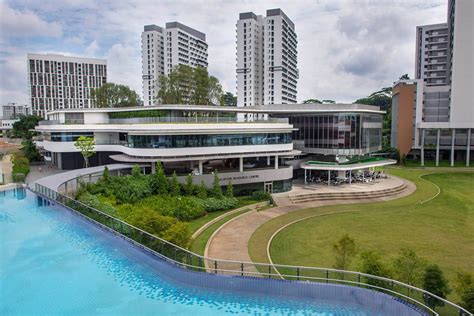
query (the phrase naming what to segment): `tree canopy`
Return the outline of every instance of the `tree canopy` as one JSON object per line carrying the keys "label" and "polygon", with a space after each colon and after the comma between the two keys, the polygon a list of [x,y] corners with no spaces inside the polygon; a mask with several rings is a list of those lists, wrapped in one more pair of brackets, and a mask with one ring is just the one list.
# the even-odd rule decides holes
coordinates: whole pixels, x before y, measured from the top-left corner
{"label": "tree canopy", "polygon": [[105,83],[99,88],[93,89],[91,92],[91,97],[94,101],[97,107],[103,108],[110,107],[127,107],[136,106],[140,104],[140,99],[137,93],[126,85],[117,84],[113,83]]}
{"label": "tree canopy", "polygon": [[186,65],[178,65],[173,69],[169,75],[161,75],[158,80],[158,93],[157,97],[159,102],[163,104],[185,104],[208,105],[222,105],[223,99],[223,91],[221,85],[216,77],[209,75],[207,69],[200,67],[193,68]]}
{"label": "tree canopy", "polygon": [[222,97],[221,105],[230,106],[237,106],[237,97],[235,96],[230,92],[226,92]]}
{"label": "tree canopy", "polygon": [[19,120],[14,123],[13,122],[12,129],[9,134],[11,138],[16,138],[31,139],[35,132],[29,131],[35,128],[38,124],[38,122],[42,120],[42,118],[38,116],[34,115],[30,115],[26,116],[23,115],[19,116]]}
{"label": "tree canopy", "polygon": [[80,150],[85,162],[85,168],[89,168],[89,157],[93,156],[95,153],[95,146],[94,137],[80,136],[75,142],[75,147]]}
{"label": "tree canopy", "polygon": [[335,104],[336,102],[336,101],[328,99],[318,100],[320,99],[308,99],[303,101],[303,104]]}

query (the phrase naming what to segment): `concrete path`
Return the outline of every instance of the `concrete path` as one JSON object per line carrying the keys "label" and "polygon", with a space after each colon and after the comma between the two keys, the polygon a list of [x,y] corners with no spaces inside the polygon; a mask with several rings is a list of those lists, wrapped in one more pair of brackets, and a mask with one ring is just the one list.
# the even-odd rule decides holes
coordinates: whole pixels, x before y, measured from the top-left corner
{"label": "concrete path", "polygon": [[[289,203],[285,203],[281,206],[256,212],[256,211],[249,212],[223,225],[208,242],[206,247],[208,257],[216,259],[241,261],[250,262],[252,261],[248,253],[248,243],[253,233],[262,225],[268,221],[278,216],[291,212],[303,209],[328,205],[373,202],[390,200],[406,196],[412,193],[416,190],[415,184],[403,179],[408,187],[401,193],[387,197],[374,199],[369,198],[364,200],[359,199],[355,201],[348,200],[342,201],[336,200],[312,202],[295,204]],[[280,200],[285,197],[279,196]]]}
{"label": "concrete path", "polygon": [[11,183],[12,181],[12,164],[11,159],[12,159],[11,155],[8,154],[3,156],[0,162],[0,174],[3,174],[3,183],[6,184]]}

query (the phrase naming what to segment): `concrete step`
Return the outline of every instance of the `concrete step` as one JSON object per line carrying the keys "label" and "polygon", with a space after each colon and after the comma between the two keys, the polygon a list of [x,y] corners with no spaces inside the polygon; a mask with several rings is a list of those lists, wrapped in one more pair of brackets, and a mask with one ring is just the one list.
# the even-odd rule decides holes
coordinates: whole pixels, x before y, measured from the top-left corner
{"label": "concrete step", "polygon": [[395,195],[401,193],[407,188],[406,184],[403,184],[396,187],[388,189],[374,191],[358,192],[344,192],[320,193],[297,195],[289,196],[290,201],[293,203],[299,203],[315,201],[340,200],[361,200],[372,199]]}

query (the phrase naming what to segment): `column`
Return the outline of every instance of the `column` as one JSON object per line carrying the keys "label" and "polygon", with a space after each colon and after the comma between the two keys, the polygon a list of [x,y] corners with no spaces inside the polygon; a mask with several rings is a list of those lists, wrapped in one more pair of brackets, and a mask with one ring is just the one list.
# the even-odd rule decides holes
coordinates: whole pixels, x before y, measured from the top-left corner
{"label": "column", "polygon": [[421,166],[424,166],[424,151],[425,135],[425,129],[420,130],[422,131],[421,138],[421,146],[420,144],[421,152]]}
{"label": "column", "polygon": [[436,148],[436,164],[434,165],[438,166],[439,164],[439,155],[440,139],[440,129],[437,129],[437,133]]}
{"label": "column", "polygon": [[304,183],[306,186],[307,182],[307,169],[304,169]]}
{"label": "column", "polygon": [[330,186],[330,177],[331,173],[329,169],[328,171],[328,186]]}
{"label": "column", "polygon": [[278,156],[275,156],[275,169],[278,169]]}
{"label": "column", "polygon": [[349,184],[351,184],[352,178],[352,170],[349,170]]}
{"label": "column", "polygon": [[452,131],[451,148],[450,162],[450,166],[454,166],[454,158],[455,136],[455,130],[453,127]]}
{"label": "column", "polygon": [[194,166],[194,162],[192,161],[190,161],[190,169],[193,170]]}
{"label": "column", "polygon": [[467,132],[467,143],[466,160],[466,166],[468,166],[469,168],[470,162],[470,156],[471,138],[471,129],[468,129]]}
{"label": "column", "polygon": [[267,165],[269,166],[271,162],[270,161],[270,156],[267,156]]}
{"label": "column", "polygon": [[66,181],[65,184],[65,194],[64,192],[65,196],[68,196],[68,181]]}
{"label": "column", "polygon": [[243,157],[240,157],[239,160],[239,172],[243,172]]}
{"label": "column", "polygon": [[152,174],[155,174],[156,172],[156,162],[151,162],[151,170]]}
{"label": "column", "polygon": [[199,160],[199,175],[203,175],[203,161],[201,160]]}

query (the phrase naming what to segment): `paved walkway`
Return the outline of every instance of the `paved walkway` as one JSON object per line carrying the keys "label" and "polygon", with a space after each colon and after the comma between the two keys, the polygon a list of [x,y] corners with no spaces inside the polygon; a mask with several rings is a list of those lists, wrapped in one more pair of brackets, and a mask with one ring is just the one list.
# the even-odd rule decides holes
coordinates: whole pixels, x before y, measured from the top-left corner
{"label": "paved walkway", "polygon": [[337,200],[322,201],[294,204],[287,202],[281,206],[256,212],[256,211],[249,212],[223,225],[217,233],[209,240],[206,248],[208,257],[217,259],[243,261],[250,262],[252,261],[248,253],[248,243],[253,233],[262,225],[268,221],[278,216],[291,212],[303,209],[328,205],[358,203],[382,201],[390,200],[406,196],[412,193],[416,190],[415,184],[409,181],[394,177],[393,178],[406,182],[407,188],[401,193],[384,198],[368,199],[363,200],[359,199],[355,201],[351,200],[347,200],[343,201]]}

